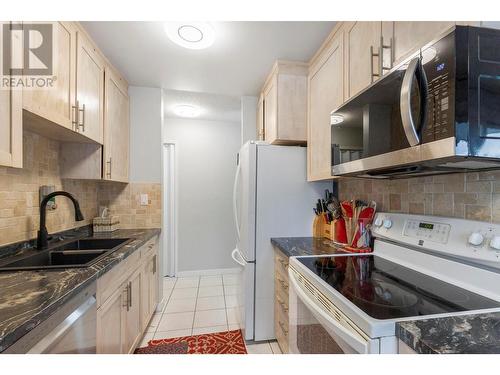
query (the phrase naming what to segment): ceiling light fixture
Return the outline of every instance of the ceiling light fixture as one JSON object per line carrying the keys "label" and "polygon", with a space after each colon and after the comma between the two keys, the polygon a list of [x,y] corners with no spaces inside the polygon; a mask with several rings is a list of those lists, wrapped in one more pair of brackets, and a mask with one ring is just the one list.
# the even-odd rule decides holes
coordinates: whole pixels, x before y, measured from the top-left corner
{"label": "ceiling light fixture", "polygon": [[337,125],[343,122],[344,122],[344,117],[341,115],[336,114],[332,114],[331,117],[331,122],[330,120],[331,125]]}
{"label": "ceiling light fixture", "polygon": [[176,115],[181,117],[192,118],[196,117],[200,114],[200,110],[199,108],[192,105],[185,104],[181,104],[174,107],[173,110]]}
{"label": "ceiling light fixture", "polygon": [[215,37],[215,32],[212,26],[206,22],[167,22],[164,27],[168,37],[175,43],[185,48],[192,49],[202,49],[210,47],[214,43]]}

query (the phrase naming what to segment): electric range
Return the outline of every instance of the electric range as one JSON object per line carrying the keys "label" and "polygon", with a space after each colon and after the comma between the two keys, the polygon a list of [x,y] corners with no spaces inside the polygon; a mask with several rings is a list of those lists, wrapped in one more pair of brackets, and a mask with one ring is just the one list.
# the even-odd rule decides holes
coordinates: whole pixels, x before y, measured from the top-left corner
{"label": "electric range", "polygon": [[410,215],[378,213],[371,231],[375,237],[374,252],[370,254],[342,254],[323,256],[308,256],[291,258],[289,270],[290,282],[290,347],[292,352],[397,353],[396,323],[401,321],[486,312],[500,311],[500,242],[497,250],[497,241],[500,237],[500,225],[457,219]]}

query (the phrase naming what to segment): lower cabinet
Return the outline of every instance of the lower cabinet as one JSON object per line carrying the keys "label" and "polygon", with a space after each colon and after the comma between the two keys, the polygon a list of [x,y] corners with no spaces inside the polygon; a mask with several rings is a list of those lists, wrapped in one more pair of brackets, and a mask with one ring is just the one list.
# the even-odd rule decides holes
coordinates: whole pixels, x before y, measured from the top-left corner
{"label": "lower cabinet", "polygon": [[97,319],[97,353],[108,354],[129,353],[133,352],[141,338],[143,333],[155,311],[158,300],[158,240],[156,236],[140,249],[137,249],[138,255],[133,254],[114,269],[110,271],[110,275],[105,274],[98,282],[97,289],[98,300]]}
{"label": "lower cabinet", "polygon": [[289,290],[288,271],[288,258],[279,251],[281,250],[275,249],[275,305],[274,309],[275,323],[275,334],[279,347],[283,353],[289,353],[289,307],[288,294]]}

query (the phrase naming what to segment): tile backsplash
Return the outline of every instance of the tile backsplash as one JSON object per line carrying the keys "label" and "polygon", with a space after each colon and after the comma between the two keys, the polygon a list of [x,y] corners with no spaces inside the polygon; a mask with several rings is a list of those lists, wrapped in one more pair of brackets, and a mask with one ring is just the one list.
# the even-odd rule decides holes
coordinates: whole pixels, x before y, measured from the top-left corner
{"label": "tile backsplash", "polygon": [[[39,222],[39,185],[54,185],[57,190],[65,190],[75,195],[79,201],[85,220],[81,222],[74,222],[74,210],[70,201],[63,197],[56,197],[57,209],[47,211],[47,226],[49,233],[62,231],[91,223],[93,218],[97,216],[99,204],[109,206],[111,213],[119,215],[122,228],[138,228],[161,227],[161,188],[159,183],[135,183],[127,184],[81,180],[63,180],[60,176],[59,153],[60,143],[31,132],[25,131],[23,135],[23,169],[0,167],[0,246],[29,239],[36,238]],[[146,206],[140,206],[139,196],[141,192],[149,195],[150,203]]]}
{"label": "tile backsplash", "polygon": [[344,178],[339,181],[339,196],[341,200],[357,198],[365,200],[375,200],[378,205],[377,210],[382,211],[454,217],[491,222],[500,223],[500,171],[489,171],[487,172],[473,172],[395,180],[370,180],[350,178]]}

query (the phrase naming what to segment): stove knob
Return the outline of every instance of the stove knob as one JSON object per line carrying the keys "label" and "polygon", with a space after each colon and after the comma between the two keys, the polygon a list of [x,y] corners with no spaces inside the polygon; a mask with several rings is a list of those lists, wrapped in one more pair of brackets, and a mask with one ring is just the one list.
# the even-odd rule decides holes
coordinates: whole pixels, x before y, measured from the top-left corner
{"label": "stove knob", "polygon": [[381,227],[383,223],[383,219],[379,216],[378,215],[374,222],[374,225],[377,227]]}
{"label": "stove knob", "polygon": [[495,236],[494,235],[490,241],[490,247],[496,250],[500,250],[500,236],[496,235]]}
{"label": "stove knob", "polygon": [[471,233],[468,239],[468,243],[474,246],[478,246],[482,244],[484,239],[483,235],[479,232],[475,232]]}
{"label": "stove knob", "polygon": [[392,224],[392,220],[388,219],[385,219],[383,222],[383,224],[384,228],[389,229],[391,228],[393,223]]}

